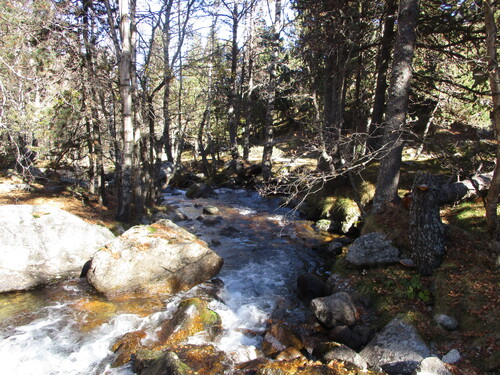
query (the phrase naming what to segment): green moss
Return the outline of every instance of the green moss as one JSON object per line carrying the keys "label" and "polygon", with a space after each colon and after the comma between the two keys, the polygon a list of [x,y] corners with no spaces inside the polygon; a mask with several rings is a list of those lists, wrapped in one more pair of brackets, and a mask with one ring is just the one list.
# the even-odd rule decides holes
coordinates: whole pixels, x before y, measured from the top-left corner
{"label": "green moss", "polygon": [[219,315],[214,311],[208,308],[207,302],[198,298],[191,298],[182,301],[179,305],[179,309],[186,309],[191,306],[195,306],[199,314],[200,319],[202,323],[205,327],[216,325],[221,325],[221,319]]}
{"label": "green moss", "polygon": [[148,226],[147,229],[150,233],[155,233],[158,229],[152,226]]}

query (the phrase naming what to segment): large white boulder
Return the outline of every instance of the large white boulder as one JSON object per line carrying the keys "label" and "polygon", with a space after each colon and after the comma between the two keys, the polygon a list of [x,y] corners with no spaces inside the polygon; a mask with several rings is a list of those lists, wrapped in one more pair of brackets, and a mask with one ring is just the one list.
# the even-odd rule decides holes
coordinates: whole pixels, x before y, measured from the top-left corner
{"label": "large white boulder", "polygon": [[5,205],[0,207],[0,292],[23,290],[46,284],[60,279],[79,276],[84,265],[100,247],[113,240],[114,236],[108,229],[97,225],[90,224],[75,216],[58,208],[46,205]]}
{"label": "large white boulder", "polygon": [[94,255],[87,277],[90,284],[109,297],[140,296],[148,296],[160,294],[171,294],[188,289],[217,275],[223,263],[223,259],[210,249],[205,242],[168,220],[161,220],[149,226],[145,225],[132,227]]}

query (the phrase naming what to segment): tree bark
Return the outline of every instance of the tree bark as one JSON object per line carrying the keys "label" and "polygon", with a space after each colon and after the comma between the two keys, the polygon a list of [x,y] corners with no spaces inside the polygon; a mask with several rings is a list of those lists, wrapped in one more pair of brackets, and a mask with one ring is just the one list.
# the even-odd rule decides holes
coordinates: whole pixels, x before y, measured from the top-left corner
{"label": "tree bark", "polygon": [[446,251],[445,238],[445,229],[440,216],[440,207],[446,204],[451,204],[458,201],[467,196],[488,189],[492,181],[491,174],[474,176],[468,180],[447,184],[442,176],[436,176],[426,173],[421,173],[416,176],[411,193],[410,223],[409,234],[411,246],[411,257],[420,272],[425,275],[429,275],[441,264],[442,258]]}
{"label": "tree bark", "polygon": [[412,248],[411,258],[415,263],[419,271],[425,275],[430,275],[434,269],[439,266],[446,249],[444,236],[445,230],[440,217],[440,206],[439,202],[440,186],[441,185],[436,177],[429,174],[420,174],[416,177],[412,191],[412,203],[410,213],[410,226],[409,231],[410,241]]}
{"label": "tree bark", "polygon": [[402,136],[408,106],[412,69],[412,64],[416,35],[416,28],[419,11],[418,0],[400,0],[398,19],[398,27],[392,71],[387,113],[387,120],[384,131],[384,143],[381,151],[385,153],[382,159],[377,180],[377,184],[373,207],[374,213],[386,203],[396,198],[399,181],[402,151],[403,147]]}
{"label": "tree bark", "polygon": [[492,0],[483,0],[483,6],[486,31],[486,40],[489,80],[492,96],[493,108],[492,117],[493,129],[496,134],[497,142],[497,148],[496,165],[494,171],[492,183],[485,200],[486,218],[488,232],[494,241],[500,241],[500,227],[497,213],[498,199],[500,192],[500,72],[497,58],[497,28],[495,20],[496,2]]}
{"label": "tree bark", "polygon": [[387,0],[386,5],[386,15],[384,24],[384,28],[379,51],[377,57],[376,63],[377,75],[374,99],[372,109],[372,113],[368,130],[370,136],[368,140],[367,145],[370,150],[378,150],[382,145],[383,130],[382,125],[383,116],[385,112],[386,106],[387,74],[391,57],[392,46],[395,34],[394,26],[397,9],[397,4],[396,0]]}
{"label": "tree bark", "polygon": [[273,36],[271,57],[269,73],[269,79],[267,97],[267,103],[265,125],[265,140],[262,161],[262,171],[264,180],[268,181],[272,176],[272,154],[274,138],[273,135],[274,109],[275,105],[276,89],[277,69],[280,29],[281,5],[281,0],[276,0],[275,7],[275,18],[271,32]]}
{"label": "tree bark", "polygon": [[118,207],[117,219],[121,221],[129,221],[133,212],[133,162],[134,140],[133,110],[132,105],[132,79],[131,75],[132,53],[131,28],[132,20],[128,0],[119,0],[121,48],[118,67],[119,73],[119,82],[122,106],[122,130],[123,148],[121,164],[121,169],[122,173],[121,180]]}
{"label": "tree bark", "polygon": [[231,165],[234,172],[238,170],[239,159],[238,144],[237,140],[238,126],[236,113],[237,113],[236,104],[237,106],[237,85],[236,81],[237,73],[238,46],[237,41],[240,16],[239,11],[239,0],[234,0],[233,9],[231,14],[232,20],[232,33],[231,56],[231,69],[229,81],[228,108],[228,126],[230,145],[230,149],[232,160]]}

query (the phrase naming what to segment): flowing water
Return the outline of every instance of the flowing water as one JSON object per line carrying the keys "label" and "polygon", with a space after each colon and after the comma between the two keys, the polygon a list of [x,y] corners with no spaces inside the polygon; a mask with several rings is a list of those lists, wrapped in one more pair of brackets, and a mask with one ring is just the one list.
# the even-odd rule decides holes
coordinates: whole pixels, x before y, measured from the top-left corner
{"label": "flowing water", "polygon": [[[269,319],[275,317],[296,321],[305,319],[306,310],[296,296],[296,280],[298,275],[318,266],[319,262],[311,246],[320,239],[307,223],[296,221],[290,211],[279,207],[277,200],[262,198],[255,192],[244,190],[219,189],[214,198],[188,200],[182,191],[174,191],[164,196],[164,204],[175,205],[191,219],[177,223],[207,242],[224,260],[224,265],[218,277],[225,284],[217,299],[209,306],[222,317],[223,333],[213,344],[236,363],[254,359],[262,339],[260,335],[248,335],[247,332],[263,332]],[[132,374],[129,364],[116,369],[109,367],[115,356],[111,349],[116,340],[128,332],[153,327],[171,315],[180,300],[193,294],[196,289],[165,299],[132,300],[111,302],[94,292],[84,279],[67,281],[38,290],[0,295],[0,361],[3,373],[30,374]],[[219,207],[218,220],[209,223],[197,220],[206,204]],[[189,342],[195,344],[203,338],[192,337]]]}

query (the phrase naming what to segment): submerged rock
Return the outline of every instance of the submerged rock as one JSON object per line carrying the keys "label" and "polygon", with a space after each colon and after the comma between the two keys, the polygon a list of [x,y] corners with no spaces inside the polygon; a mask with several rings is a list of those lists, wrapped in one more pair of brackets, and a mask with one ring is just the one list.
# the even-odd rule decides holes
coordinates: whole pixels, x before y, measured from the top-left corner
{"label": "submerged rock", "polygon": [[351,264],[357,266],[362,266],[366,267],[373,266],[377,266],[387,264],[396,263],[400,260],[399,250],[392,245],[390,240],[386,239],[384,234],[374,232],[362,236],[355,240],[353,244],[348,249],[346,260]]}
{"label": "submerged rock", "polygon": [[370,366],[379,366],[389,374],[411,374],[417,367],[423,359],[430,356],[430,351],[425,343],[418,334],[415,328],[400,318],[395,318],[380,332],[375,336],[359,354],[363,357]]}
{"label": "submerged rock", "polygon": [[161,220],[150,226],[137,226],[133,227],[102,249],[95,253],[86,279],[99,291],[110,297],[137,296],[143,296],[162,294],[170,294],[189,289],[217,275],[223,263],[223,259],[210,249],[206,243],[168,220]]}
{"label": "submerged rock", "polygon": [[84,265],[100,247],[116,238],[108,229],[101,226],[90,224],[75,216],[58,208],[46,205],[5,205],[0,207],[0,239],[2,250],[0,254],[0,292],[29,289],[61,279],[79,276]]}

